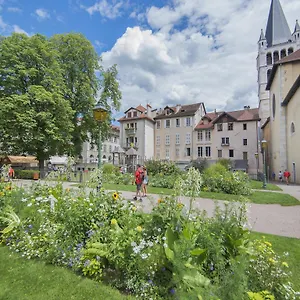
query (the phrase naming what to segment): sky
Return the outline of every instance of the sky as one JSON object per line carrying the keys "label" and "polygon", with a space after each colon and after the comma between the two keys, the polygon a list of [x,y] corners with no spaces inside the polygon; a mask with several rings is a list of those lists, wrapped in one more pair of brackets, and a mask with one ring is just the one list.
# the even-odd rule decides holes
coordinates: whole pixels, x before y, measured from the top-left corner
{"label": "sky", "polygon": [[[117,64],[119,81],[122,94],[122,104],[120,116],[128,107],[150,103],[153,108],[159,108],[167,105],[205,102],[206,111],[243,109],[244,105],[258,107],[256,60],[258,39],[262,27],[265,31],[271,0],[120,0],[0,0],[0,34],[6,36],[14,32],[20,32],[29,35],[39,33],[50,37],[56,33],[79,32],[83,34],[91,41],[106,67]],[[300,0],[280,0],[291,30],[293,32],[296,19],[300,18]]]}

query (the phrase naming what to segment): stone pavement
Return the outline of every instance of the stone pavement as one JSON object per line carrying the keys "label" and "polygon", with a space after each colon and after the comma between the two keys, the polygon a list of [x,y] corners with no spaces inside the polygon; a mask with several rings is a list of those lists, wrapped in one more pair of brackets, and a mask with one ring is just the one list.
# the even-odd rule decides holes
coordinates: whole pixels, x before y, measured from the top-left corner
{"label": "stone pavement", "polygon": [[[298,238],[300,238],[300,205],[296,206],[282,206],[275,204],[260,204],[248,203],[247,206],[248,226],[251,230],[263,233],[267,233],[277,235]],[[195,208],[206,211],[209,216],[213,216],[215,206],[215,202],[222,207],[224,207],[224,201],[216,201],[209,199],[201,198],[197,198],[194,204]],[[145,212],[150,212],[153,206],[157,204],[157,200],[161,197],[158,195],[148,195],[148,198],[143,198],[142,202],[137,201]],[[284,192],[292,195],[296,198],[300,199],[300,186],[286,186],[280,185]],[[128,200],[132,200],[134,196],[133,192],[125,192],[120,192],[124,198]],[[17,185],[27,186],[31,185],[33,181],[18,181]],[[188,208],[189,204],[189,199],[186,197],[182,197],[181,202],[185,204]],[[74,187],[74,183],[65,182],[63,187]]]}

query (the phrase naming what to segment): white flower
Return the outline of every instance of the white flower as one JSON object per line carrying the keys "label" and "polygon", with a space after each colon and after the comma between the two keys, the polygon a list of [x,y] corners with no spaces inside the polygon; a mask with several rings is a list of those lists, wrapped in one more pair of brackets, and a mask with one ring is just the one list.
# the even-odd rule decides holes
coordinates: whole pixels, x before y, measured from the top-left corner
{"label": "white flower", "polygon": [[138,245],[134,242],[131,242],[131,246],[134,247]]}
{"label": "white flower", "polygon": [[141,253],[141,258],[144,259],[145,259],[149,256],[147,254],[143,253],[142,255]]}
{"label": "white flower", "polygon": [[163,245],[164,248],[167,248],[168,246],[165,242]]}
{"label": "white flower", "polygon": [[161,232],[161,228],[156,229],[159,231],[157,232]]}
{"label": "white flower", "polygon": [[162,241],[163,239],[165,242],[166,238],[167,237],[162,237]]}
{"label": "white flower", "polygon": [[33,206],[32,205],[31,201],[30,203],[27,204],[27,207]]}

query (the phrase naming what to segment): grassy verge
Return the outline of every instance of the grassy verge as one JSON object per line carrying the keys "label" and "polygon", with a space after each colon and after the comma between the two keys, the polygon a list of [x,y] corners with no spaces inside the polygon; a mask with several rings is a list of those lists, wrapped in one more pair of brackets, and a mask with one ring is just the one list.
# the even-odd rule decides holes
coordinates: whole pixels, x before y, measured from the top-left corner
{"label": "grassy verge", "polygon": [[117,291],[110,287],[86,278],[79,277],[70,270],[50,265],[46,265],[45,263],[33,260],[26,260],[15,253],[11,253],[9,249],[4,246],[0,248],[0,272],[1,276],[0,285],[0,299],[11,300],[19,299],[26,300],[39,300],[41,299],[54,300],[74,299],[78,300],[89,299],[110,299],[114,300],[127,299],[132,299],[121,294]]}
{"label": "grassy verge", "polygon": [[[266,192],[256,191],[251,195],[246,197],[250,202],[260,204],[279,204],[283,206],[287,206],[300,205],[300,201],[293,197],[287,194],[272,192]],[[217,200],[235,201],[239,201],[241,196],[222,193],[207,192],[201,191],[201,198],[205,198]],[[135,192],[136,188],[134,185],[119,185],[106,183],[102,186],[107,190],[128,191]],[[171,189],[154,187],[148,186],[148,194],[171,195],[175,192]]]}
{"label": "grassy verge", "polygon": [[291,282],[292,282],[296,291],[300,291],[300,279],[299,281],[300,275],[300,239],[284,237],[266,234],[256,233],[258,232],[251,232],[251,238],[256,239],[261,239],[264,235],[266,239],[271,243],[275,252],[279,255],[283,255],[284,252],[288,252],[289,256],[286,258],[286,262],[288,263],[290,271],[292,272]]}
{"label": "grassy verge", "polygon": [[[258,189],[256,190],[262,189],[263,182],[255,180],[251,180],[250,183],[251,188],[254,189]],[[281,191],[283,190],[279,187],[277,185],[268,183],[266,187],[266,190],[277,191]]]}

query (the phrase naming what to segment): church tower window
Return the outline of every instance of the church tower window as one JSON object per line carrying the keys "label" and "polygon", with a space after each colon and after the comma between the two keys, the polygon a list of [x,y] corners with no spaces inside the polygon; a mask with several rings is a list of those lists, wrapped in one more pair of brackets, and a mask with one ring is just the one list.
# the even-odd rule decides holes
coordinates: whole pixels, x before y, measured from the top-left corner
{"label": "church tower window", "polygon": [[279,55],[278,51],[275,51],[273,54],[273,60],[275,64],[279,59]]}
{"label": "church tower window", "polygon": [[285,57],[286,57],[286,49],[282,49],[280,53],[280,55],[281,59]]}
{"label": "church tower window", "polygon": [[271,53],[267,53],[266,57],[267,63],[267,65],[271,65],[272,63],[272,57]]}
{"label": "church tower window", "polygon": [[288,55],[292,54],[294,52],[293,48],[289,48],[288,51]]}

